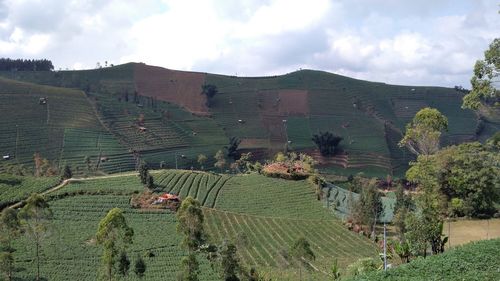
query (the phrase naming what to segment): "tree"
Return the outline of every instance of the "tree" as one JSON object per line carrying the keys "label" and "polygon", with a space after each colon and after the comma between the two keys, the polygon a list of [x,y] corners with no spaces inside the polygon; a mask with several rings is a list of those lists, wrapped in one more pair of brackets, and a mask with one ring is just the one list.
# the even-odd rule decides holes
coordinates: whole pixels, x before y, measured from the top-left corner
{"label": "tree", "polygon": [[204,170],[204,165],[208,159],[206,155],[202,154],[199,154],[197,160],[198,164],[200,165],[200,169],[203,170]]}
{"label": "tree", "polygon": [[197,281],[199,280],[198,276],[199,272],[199,264],[194,253],[190,253],[187,257],[183,257],[181,261],[181,269],[178,275],[177,281]]}
{"label": "tree", "polygon": [[375,233],[375,228],[377,220],[383,213],[383,208],[380,194],[377,190],[376,183],[376,179],[372,179],[363,187],[356,207],[358,220],[363,224],[370,227],[370,232],[373,238]]}
{"label": "tree", "polygon": [[202,95],[205,95],[207,99],[206,103],[207,107],[210,107],[213,99],[218,92],[218,90],[216,86],[212,84],[205,84],[203,85],[202,86]]}
{"label": "tree", "polygon": [[478,109],[483,106],[490,106],[499,107],[500,92],[494,84],[498,82],[497,78],[500,77],[500,38],[496,38],[489,46],[489,49],[484,52],[484,60],[477,60],[474,67],[474,73],[471,79],[472,89],[463,99],[463,108]]}
{"label": "tree", "polygon": [[146,264],[143,259],[140,255],[138,255],[134,266],[134,272],[139,278],[143,278],[147,267]]}
{"label": "tree", "polygon": [[6,208],[1,212],[0,223],[0,244],[1,248],[0,257],[0,270],[5,276],[8,281],[12,280],[12,274],[15,269],[14,262],[14,254],[15,250],[12,246],[12,242],[21,234],[21,226],[15,210],[10,208]]}
{"label": "tree", "polygon": [[139,173],[140,179],[142,184],[146,185],[148,183],[149,169],[149,168],[146,162],[142,161],[140,165],[139,166]]}
{"label": "tree", "polygon": [[146,186],[147,188],[152,190],[152,188],[153,190],[155,186],[154,183],[154,179],[152,175],[148,174],[147,177],[146,182]]}
{"label": "tree", "polygon": [[220,169],[221,173],[226,164],[225,156],[222,150],[218,150],[214,157],[216,161],[214,164],[215,167]]}
{"label": "tree", "polygon": [[[441,209],[447,209],[446,202],[455,202],[449,206],[449,213],[459,214],[476,217],[482,215],[492,216],[496,210],[495,205],[500,198],[500,179],[498,175],[500,171],[500,154],[497,146],[486,145],[476,142],[474,143],[466,143],[455,146],[451,146],[441,150],[432,156],[419,156],[416,162],[411,163],[411,167],[407,172],[407,178],[418,183],[420,189],[426,191],[423,195],[427,195],[431,200],[438,201],[432,204],[441,206]],[[440,210],[441,214],[446,210]]]}
{"label": "tree", "polygon": [[309,262],[315,259],[315,255],[312,250],[310,244],[306,239],[305,237],[299,237],[294,243],[291,247],[289,253],[290,253],[290,257],[294,259],[295,261],[299,262],[299,274],[300,280],[302,280],[302,276],[301,271],[302,266],[306,266],[307,268],[310,266]]}
{"label": "tree", "polygon": [[224,281],[239,281],[238,272],[240,272],[242,268],[241,268],[236,246],[234,244],[225,242],[222,246],[220,250],[221,270],[221,274]]}
{"label": "tree", "polygon": [[126,247],[131,244],[134,233],[133,229],[129,227],[121,209],[117,208],[112,208],[107,214],[99,223],[98,229],[96,235],[97,244],[103,247],[102,261],[104,269],[104,277],[112,281],[115,276],[115,272],[113,272],[116,263],[120,261],[117,258],[118,254],[125,252]]}
{"label": "tree", "polygon": [[181,205],[176,215],[178,220],[177,227],[177,232],[183,234],[184,238],[181,244],[184,246],[191,252],[195,251],[202,245],[206,242],[206,234],[204,228],[204,217],[200,202],[189,195],[187,198],[183,200]]}
{"label": "tree", "polygon": [[400,240],[404,242],[404,234],[406,231],[406,226],[405,222],[408,214],[410,212],[414,209],[414,205],[410,194],[405,194],[403,185],[399,185],[396,190],[396,202],[394,207],[394,211],[393,224],[396,226]]}
{"label": "tree", "polygon": [[240,155],[238,152],[238,147],[241,142],[241,140],[234,136],[229,139],[229,145],[225,147],[227,151],[227,156],[236,160],[238,159]]}
{"label": "tree", "polygon": [[84,159],[84,163],[86,164],[87,170],[90,173],[92,169],[92,162],[89,156],[85,156]]}
{"label": "tree", "polygon": [[40,250],[42,243],[48,233],[49,227],[48,229],[49,222],[53,216],[49,205],[41,195],[37,194],[32,194],[27,200],[25,206],[21,210],[18,215],[24,230],[27,236],[35,245],[35,255],[37,267],[36,281],[40,280]]}
{"label": "tree", "polygon": [[127,276],[130,268],[130,261],[126,252],[124,251],[122,251],[118,262],[118,271],[121,276]]}
{"label": "tree", "polygon": [[421,109],[415,116],[412,121],[406,127],[406,131],[403,139],[399,142],[399,146],[402,147],[406,146],[411,152],[417,155],[423,154],[424,155],[429,155],[439,151],[439,142],[442,131],[447,130],[448,126],[447,118],[436,109],[426,107],[428,108]]}
{"label": "tree", "polygon": [[63,180],[68,179],[70,179],[72,176],[73,175],[71,169],[69,165],[65,165],[63,171],[62,178]]}
{"label": "tree", "polygon": [[335,135],[329,131],[323,132],[320,131],[319,134],[317,134],[313,135],[312,141],[316,144],[322,156],[333,156],[338,152],[339,148],[339,144],[340,142],[343,138],[339,136]]}

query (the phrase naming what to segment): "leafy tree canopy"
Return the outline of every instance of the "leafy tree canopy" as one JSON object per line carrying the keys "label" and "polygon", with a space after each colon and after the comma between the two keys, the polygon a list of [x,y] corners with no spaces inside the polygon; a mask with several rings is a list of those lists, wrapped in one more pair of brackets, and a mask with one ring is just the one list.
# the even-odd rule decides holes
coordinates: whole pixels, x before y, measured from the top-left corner
{"label": "leafy tree canopy", "polygon": [[403,147],[405,146],[413,153],[417,155],[423,154],[426,155],[432,154],[439,150],[439,142],[442,131],[447,130],[448,126],[448,119],[436,109],[426,107],[428,108],[421,109],[415,116],[411,122],[407,125],[405,134],[402,140],[400,141],[399,146]]}
{"label": "leafy tree canopy", "polygon": [[500,77],[500,38],[496,38],[490,45],[488,50],[485,51],[484,56],[484,60],[477,60],[474,67],[474,74],[471,79],[472,89],[469,94],[465,95],[463,99],[463,108],[477,109],[484,105],[488,106],[492,104],[495,108],[499,106],[500,92],[495,86],[495,83],[498,82],[497,78]]}

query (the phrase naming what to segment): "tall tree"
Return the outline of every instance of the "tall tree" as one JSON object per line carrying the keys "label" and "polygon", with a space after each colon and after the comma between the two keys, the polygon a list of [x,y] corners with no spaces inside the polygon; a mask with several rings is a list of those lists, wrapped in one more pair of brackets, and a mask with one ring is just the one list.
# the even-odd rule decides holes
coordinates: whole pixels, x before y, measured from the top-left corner
{"label": "tall tree", "polygon": [[339,136],[335,135],[329,131],[323,132],[320,131],[318,134],[313,135],[312,141],[316,144],[320,151],[321,155],[326,156],[332,156],[336,154],[338,152],[339,148],[339,144],[340,142],[343,138]]}
{"label": "tall tree", "polygon": [[471,79],[472,89],[463,99],[463,108],[478,109],[482,106],[487,106],[499,107],[500,93],[499,89],[495,85],[498,81],[497,77],[500,77],[500,38],[496,38],[490,45],[488,50],[485,51],[484,56],[484,60],[477,60],[474,67],[474,73]]}
{"label": "tall tree", "polygon": [[148,183],[149,169],[148,164],[145,162],[143,160],[139,166],[139,173],[140,179],[142,184],[146,185]]}
{"label": "tall tree", "polygon": [[364,185],[361,192],[360,197],[356,205],[357,219],[363,224],[369,227],[372,237],[374,237],[377,220],[383,213],[383,208],[380,194],[377,189],[376,179],[372,179]]}
{"label": "tall tree", "polygon": [[436,109],[431,108],[427,108],[421,109],[415,116],[412,121],[406,127],[406,131],[403,139],[399,142],[399,146],[403,147],[405,146],[413,153],[417,155],[423,154],[424,155],[429,155],[439,151],[439,142],[442,131],[447,130],[448,126],[447,118]]}
{"label": "tall tree", "polygon": [[180,267],[181,267],[177,280],[180,281],[199,281],[198,275],[199,273],[199,264],[194,253],[189,253],[188,256],[182,258]]}
{"label": "tall tree", "polygon": [[65,165],[63,171],[63,173],[61,177],[63,180],[68,179],[70,179],[73,175],[73,174],[69,165]]}
{"label": "tall tree", "polygon": [[186,247],[190,252],[194,252],[202,245],[206,242],[206,234],[204,228],[204,216],[203,212],[201,208],[201,203],[197,200],[190,196],[183,200],[181,205],[176,215],[178,220],[177,227],[177,231],[185,236],[181,244]]}
{"label": "tall tree", "polygon": [[117,262],[119,262],[118,257],[119,253],[125,252],[126,247],[131,244],[134,233],[133,229],[129,227],[121,209],[117,208],[112,208],[100,222],[98,228],[96,235],[97,244],[103,246],[102,260],[104,271],[104,278],[112,281],[116,274],[113,270]]}
{"label": "tall tree", "polygon": [[225,242],[222,246],[220,250],[221,268],[221,273],[223,280],[228,281],[239,281],[238,273],[241,272],[242,269],[240,265],[240,261],[237,253],[237,249],[235,245],[231,243]]}
{"label": "tall tree", "polygon": [[35,255],[37,268],[36,281],[40,280],[40,250],[44,239],[48,233],[49,221],[52,219],[53,215],[49,205],[41,195],[37,194],[32,194],[27,200],[25,206],[21,210],[18,215],[24,230],[27,236],[35,245]]}
{"label": "tall tree", "polygon": [[21,231],[21,226],[15,210],[10,208],[5,208],[2,212],[0,218],[0,244],[1,248],[0,257],[0,269],[5,276],[8,281],[12,280],[12,275],[15,268],[14,261],[14,255],[15,250],[12,246],[12,242],[20,235]]}

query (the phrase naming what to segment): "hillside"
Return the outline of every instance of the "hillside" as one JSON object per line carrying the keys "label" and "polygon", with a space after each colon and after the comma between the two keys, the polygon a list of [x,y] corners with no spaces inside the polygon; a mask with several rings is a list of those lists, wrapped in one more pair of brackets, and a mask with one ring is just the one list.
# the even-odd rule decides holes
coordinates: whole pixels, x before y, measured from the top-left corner
{"label": "hillside", "polygon": [[[76,125],[69,120],[57,132],[59,136],[46,157],[59,163],[67,162],[85,169],[80,160],[87,154],[96,158],[104,154],[116,165],[104,171],[113,172],[132,169],[138,160],[146,160],[154,167],[159,167],[162,162],[168,167],[180,166],[186,168],[197,166],[196,156],[201,153],[206,154],[210,161],[205,167],[212,167],[212,155],[226,144],[229,137],[240,137],[242,151],[252,151],[257,159],[268,158],[289,143],[292,149],[309,153],[317,159],[323,172],[333,172],[347,175],[362,171],[369,175],[383,176],[390,174],[402,176],[413,156],[397,146],[405,126],[419,109],[429,105],[438,109],[449,119],[449,130],[443,137],[443,143],[448,144],[477,139],[483,140],[500,129],[500,123],[480,119],[471,111],[461,109],[462,94],[451,88],[400,86],[358,80],[321,71],[303,70],[279,76],[265,77],[239,77],[178,71],[134,63],[122,65],[94,70],[43,72],[0,72],[0,76],[34,83],[30,87],[55,90],[60,88],[48,88],[39,84],[68,88],[77,88],[83,91],[63,90],[82,96],[81,106],[88,106],[83,111],[88,117],[72,116],[77,120],[87,120],[93,124]],[[320,157],[311,139],[314,133],[329,130],[343,137],[342,145],[343,153],[333,158]],[[26,99],[2,104],[9,107],[9,118],[15,119],[17,114],[35,117],[39,124],[46,116],[41,107],[26,108]],[[219,92],[207,108],[205,98],[201,93],[201,84],[215,84]],[[8,99],[15,92],[23,92],[23,83],[2,79],[0,83],[7,83],[9,91],[2,90],[3,100]],[[2,123],[0,127],[12,136],[6,142],[12,146],[13,125]],[[72,147],[83,147],[92,142],[98,143],[97,147],[87,147],[80,153],[75,153]],[[68,142],[67,153],[62,150],[62,128]],[[52,127],[40,128],[38,135],[57,135],[48,133]],[[30,148],[21,162],[25,164],[34,148]],[[7,147],[2,153],[12,153],[12,147]],[[59,112],[55,107],[51,112]]]}
{"label": "hillside", "polygon": [[500,261],[497,256],[500,250],[500,239],[495,239],[471,243],[448,251],[443,254],[426,258],[420,258],[411,262],[410,264],[402,265],[396,268],[388,270],[387,273],[381,272],[360,276],[351,280],[366,280],[375,281],[380,280],[393,281],[406,280],[410,281],[425,280],[475,280],[479,281],[486,280],[500,280]]}
{"label": "hillside", "polygon": [[[205,226],[213,243],[221,243],[225,238],[236,242],[241,260],[248,266],[254,266],[271,276],[286,277],[290,280],[297,280],[296,270],[288,265],[282,254],[300,236],[307,237],[316,256],[312,264],[319,269],[310,273],[314,280],[328,280],[327,272],[336,258],[343,268],[361,257],[377,257],[377,247],[364,237],[349,231],[315,199],[314,193],[306,181],[293,182],[269,178],[254,174],[229,177],[212,173],[169,170],[153,173],[158,182],[157,191],[178,192],[183,198],[189,194],[197,197],[204,204]],[[43,248],[42,275],[49,280],[66,280],[71,277],[80,280],[95,280],[100,252],[93,239],[99,220],[113,207],[123,208],[127,220],[135,233],[134,242],[130,249],[132,259],[137,254],[144,255],[148,268],[146,275],[147,280],[175,280],[180,258],[187,253],[179,246],[181,237],[176,233],[176,216],[169,211],[154,209],[133,209],[130,204],[130,197],[143,189],[136,175],[124,175],[110,178],[73,180],[70,184],[48,195],[50,206],[54,213],[51,234],[47,239]],[[16,254],[18,263],[26,270],[19,273],[20,277],[27,278],[33,275],[32,252],[20,251]],[[204,258],[200,254],[201,270],[200,280],[219,280]],[[28,248],[30,244],[23,238],[15,242],[18,249]],[[130,275],[126,280],[136,280],[135,275]]]}

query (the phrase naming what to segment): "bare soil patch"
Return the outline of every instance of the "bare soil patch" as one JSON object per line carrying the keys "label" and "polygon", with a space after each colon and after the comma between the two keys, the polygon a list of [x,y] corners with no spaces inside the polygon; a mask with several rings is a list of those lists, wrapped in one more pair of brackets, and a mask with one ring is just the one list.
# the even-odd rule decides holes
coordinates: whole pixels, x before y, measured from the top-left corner
{"label": "bare soil patch", "polygon": [[202,73],[179,71],[172,70],[154,66],[150,66],[143,64],[137,64],[134,69],[134,80],[137,93],[142,96],[154,97],[159,100],[168,101],[183,107],[192,113],[199,115],[208,115],[209,113],[206,103],[206,97],[201,94],[201,88],[205,81],[206,74]]}

